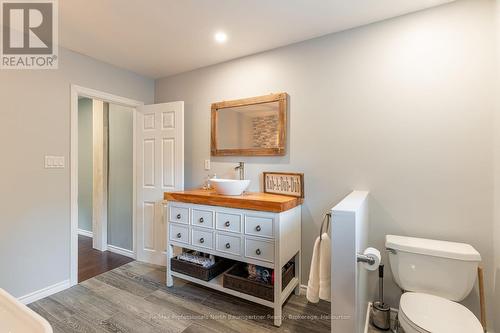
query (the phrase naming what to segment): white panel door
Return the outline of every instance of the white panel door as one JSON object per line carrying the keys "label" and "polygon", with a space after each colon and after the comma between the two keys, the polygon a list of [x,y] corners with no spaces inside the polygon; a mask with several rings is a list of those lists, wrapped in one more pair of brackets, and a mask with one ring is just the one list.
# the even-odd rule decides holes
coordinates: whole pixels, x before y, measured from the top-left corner
{"label": "white panel door", "polygon": [[162,201],[165,192],[184,189],[184,101],[143,106],[138,109],[137,134],[137,211],[137,260],[159,265],[166,265],[166,227],[163,217],[164,211]]}

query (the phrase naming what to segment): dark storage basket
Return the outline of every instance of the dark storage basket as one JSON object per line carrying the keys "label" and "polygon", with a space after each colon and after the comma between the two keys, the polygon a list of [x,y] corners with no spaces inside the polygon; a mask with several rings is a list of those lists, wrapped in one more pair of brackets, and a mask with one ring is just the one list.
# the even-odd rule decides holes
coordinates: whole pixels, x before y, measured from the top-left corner
{"label": "dark storage basket", "polygon": [[234,262],[230,260],[222,258],[216,257],[215,260],[215,264],[208,268],[206,268],[200,265],[182,260],[177,259],[177,257],[171,258],[171,270],[180,273],[199,279],[206,281],[208,281],[219,275],[229,268]]}
{"label": "dark storage basket", "polygon": [[[236,265],[230,270],[223,274],[223,287],[238,291],[247,294],[273,302],[274,300],[274,288],[273,284],[268,284],[248,279],[248,273],[246,269],[246,264],[240,264],[242,263]],[[282,274],[282,290],[284,290],[295,276],[295,272],[294,263],[291,263]]]}

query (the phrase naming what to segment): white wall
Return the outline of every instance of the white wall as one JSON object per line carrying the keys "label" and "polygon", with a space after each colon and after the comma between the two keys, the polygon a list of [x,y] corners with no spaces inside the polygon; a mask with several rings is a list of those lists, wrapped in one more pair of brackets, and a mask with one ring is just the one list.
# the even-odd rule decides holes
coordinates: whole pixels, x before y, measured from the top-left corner
{"label": "white wall", "polygon": [[[496,74],[497,72],[496,80],[493,93],[497,96],[497,106],[499,106],[495,114],[494,123],[494,137],[495,141],[493,150],[494,152],[495,165],[494,174],[494,216],[493,239],[495,253],[494,258],[494,300],[492,305],[495,311],[494,318],[500,318],[500,66],[500,61],[497,61]],[[496,15],[496,25],[495,29],[496,35],[496,52],[495,56],[498,60],[500,56],[500,16]],[[494,331],[498,333],[500,330],[500,319],[497,319],[495,323]],[[500,13],[500,1],[496,1],[495,13]]]}
{"label": "white wall", "polygon": [[133,250],[133,168],[134,164],[133,157],[133,109],[128,107],[121,106],[113,104],[109,104],[109,143],[108,147],[109,151],[108,196],[108,244],[114,245],[124,249]]}
{"label": "white wall", "polygon": [[[124,249],[133,250],[133,164],[133,108],[112,104],[105,104],[107,111],[105,115],[108,126],[108,181],[108,198],[107,243]],[[83,230],[92,232],[93,158],[93,125],[92,99],[86,98],[79,98],[78,105],[78,124],[79,128],[78,137],[78,161],[79,165],[78,170],[79,175],[78,186],[78,228]]]}
{"label": "white wall", "polygon": [[[303,211],[303,225],[304,263],[310,263],[312,243],[318,232],[322,214],[354,188],[369,189],[372,196],[370,244],[383,250],[385,234],[390,233],[468,242],[481,251],[487,276],[487,293],[492,296],[493,244],[493,130],[495,57],[493,28],[494,0],[464,0],[433,9],[308,41],[156,81],[156,102],[184,100],[186,113],[186,188],[201,185],[207,172],[203,170],[203,160],[210,158],[210,103],[283,91],[290,95],[290,126],[288,154],[284,157],[268,158],[212,158],[212,173],[233,175],[232,169],[239,160],[247,161],[247,174],[253,181],[251,190],[259,190],[261,171],[283,170],[305,172],[306,198]],[[394,306],[398,306],[399,291],[393,283],[387,283],[388,301]],[[465,302],[477,313],[477,298],[475,293]],[[307,282],[308,269],[303,269],[303,278]]]}
{"label": "white wall", "polygon": [[[59,54],[60,66],[59,70],[0,70],[0,151],[9,162],[0,165],[0,266],[2,270],[0,277],[0,287],[18,297],[68,279],[70,274],[70,183],[69,164],[70,142],[70,83],[152,103],[154,98],[154,81],[69,51],[61,49]],[[45,154],[66,156],[66,169],[44,169],[44,158]]]}
{"label": "white wall", "polygon": [[83,230],[92,232],[92,198],[93,176],[93,155],[92,118],[92,99],[86,98],[80,98],[78,101],[78,162],[78,228]]}

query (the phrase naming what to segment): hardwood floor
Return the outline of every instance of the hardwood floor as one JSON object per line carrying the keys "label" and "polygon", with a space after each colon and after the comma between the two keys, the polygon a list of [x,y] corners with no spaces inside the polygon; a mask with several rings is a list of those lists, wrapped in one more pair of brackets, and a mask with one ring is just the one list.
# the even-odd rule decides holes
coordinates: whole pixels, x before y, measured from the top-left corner
{"label": "hardwood floor", "polygon": [[135,261],[85,281],[78,285],[29,305],[35,311],[48,320],[56,333],[90,332],[95,333],[107,332],[152,333],[162,332],[181,333],[191,333],[242,332],[246,333],[293,332],[330,333],[330,303],[322,301],[317,304],[308,303],[304,296],[292,295],[286,303],[283,310],[283,323],[280,328],[274,327],[272,317],[273,313],[272,309],[174,278],[174,287],[168,289],[165,285],[165,268]]}
{"label": "hardwood floor", "polygon": [[131,258],[108,251],[103,252],[93,249],[92,244],[92,238],[80,235],[78,237],[78,282],[82,282],[88,279],[121,266],[134,260]]}

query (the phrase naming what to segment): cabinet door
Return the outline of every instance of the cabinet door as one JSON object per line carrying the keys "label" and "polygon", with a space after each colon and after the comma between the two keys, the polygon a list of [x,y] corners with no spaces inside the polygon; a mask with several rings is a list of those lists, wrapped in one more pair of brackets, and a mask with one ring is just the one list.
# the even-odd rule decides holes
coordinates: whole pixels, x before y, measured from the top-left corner
{"label": "cabinet door", "polygon": [[246,238],[245,241],[245,257],[257,260],[270,262],[273,263],[274,261],[274,243],[272,242]]}
{"label": "cabinet door", "polygon": [[245,234],[268,238],[274,238],[273,226],[274,222],[273,218],[269,217],[246,215],[245,218]]}
{"label": "cabinet door", "polygon": [[216,212],[216,225],[217,229],[223,231],[228,232],[241,233],[242,216],[240,214],[232,213],[220,212]]}
{"label": "cabinet door", "polygon": [[193,208],[192,211],[192,219],[191,223],[193,226],[213,229],[214,225],[213,216],[213,211],[197,209]]}
{"label": "cabinet door", "polygon": [[189,244],[189,229],[187,226],[171,223],[169,226],[169,237],[171,241],[174,241],[180,243]]}
{"label": "cabinet door", "polygon": [[216,249],[217,251],[234,255],[239,256],[241,255],[241,238],[238,236],[234,235],[230,235],[218,233],[216,236]]}
{"label": "cabinet door", "polygon": [[212,231],[197,229],[192,229],[192,233],[191,244],[197,247],[209,249],[213,249],[214,248],[213,243],[213,233]]}

